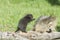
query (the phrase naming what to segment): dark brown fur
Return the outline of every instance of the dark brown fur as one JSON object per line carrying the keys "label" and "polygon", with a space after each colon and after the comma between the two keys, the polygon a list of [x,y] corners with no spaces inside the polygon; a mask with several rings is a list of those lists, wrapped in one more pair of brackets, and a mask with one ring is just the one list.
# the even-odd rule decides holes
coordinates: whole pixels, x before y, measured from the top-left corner
{"label": "dark brown fur", "polygon": [[32,21],[34,20],[33,17],[33,15],[32,14],[28,14],[20,20],[18,24],[17,30],[14,32],[18,32],[19,30],[23,32],[26,32],[27,24]]}

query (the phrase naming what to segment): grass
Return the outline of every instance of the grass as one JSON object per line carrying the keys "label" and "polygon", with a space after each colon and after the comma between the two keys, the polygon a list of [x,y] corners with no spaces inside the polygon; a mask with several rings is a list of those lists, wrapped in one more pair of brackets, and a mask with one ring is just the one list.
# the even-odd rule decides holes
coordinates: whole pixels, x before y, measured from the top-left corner
{"label": "grass", "polygon": [[[48,15],[52,14],[56,15],[58,22],[58,27],[60,24],[60,6],[59,5],[55,5],[53,6],[45,0],[0,0],[0,30],[3,31],[15,31],[18,24],[18,22],[22,17],[28,13],[34,14],[33,15],[36,20],[39,16],[44,15]],[[30,30],[33,26],[35,21],[34,21],[30,23],[29,23],[27,27],[28,27],[27,30]],[[59,26],[59,28],[60,28],[60,27]]]}

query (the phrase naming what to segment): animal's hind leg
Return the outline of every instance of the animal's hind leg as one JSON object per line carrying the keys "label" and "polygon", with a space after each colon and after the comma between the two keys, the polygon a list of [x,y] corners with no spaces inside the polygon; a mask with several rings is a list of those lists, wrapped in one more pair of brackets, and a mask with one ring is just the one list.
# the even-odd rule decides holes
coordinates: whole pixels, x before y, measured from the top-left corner
{"label": "animal's hind leg", "polygon": [[20,29],[18,27],[17,30],[14,32],[18,32]]}

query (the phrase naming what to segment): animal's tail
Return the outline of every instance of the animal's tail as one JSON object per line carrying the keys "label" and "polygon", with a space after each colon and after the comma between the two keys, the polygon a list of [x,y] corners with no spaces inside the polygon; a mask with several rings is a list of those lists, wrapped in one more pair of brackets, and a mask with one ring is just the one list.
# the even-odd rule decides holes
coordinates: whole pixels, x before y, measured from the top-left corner
{"label": "animal's tail", "polygon": [[18,32],[20,29],[19,28],[14,32]]}

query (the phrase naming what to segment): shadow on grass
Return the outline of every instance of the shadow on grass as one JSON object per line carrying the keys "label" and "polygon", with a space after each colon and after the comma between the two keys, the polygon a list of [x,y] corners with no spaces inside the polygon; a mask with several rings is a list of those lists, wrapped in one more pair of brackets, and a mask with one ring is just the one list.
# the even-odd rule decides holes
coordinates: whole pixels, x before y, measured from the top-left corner
{"label": "shadow on grass", "polygon": [[57,26],[56,29],[59,33],[60,31],[60,26]]}
{"label": "shadow on grass", "polygon": [[9,0],[9,2],[14,4],[18,4],[22,2],[27,2],[36,1],[34,0]]}
{"label": "shadow on grass", "polygon": [[60,1],[58,0],[45,0],[53,6],[56,5],[60,6],[58,5],[60,5]]}

